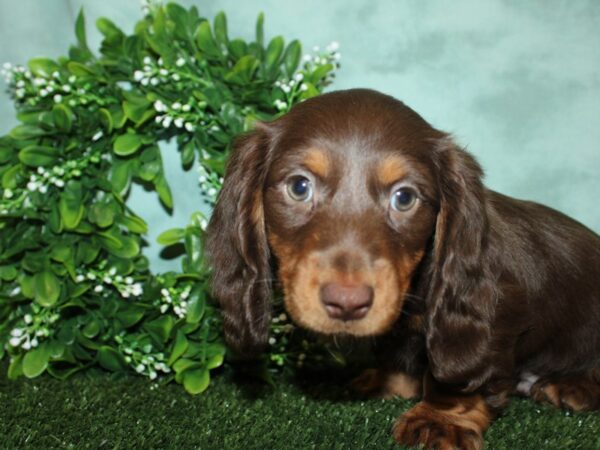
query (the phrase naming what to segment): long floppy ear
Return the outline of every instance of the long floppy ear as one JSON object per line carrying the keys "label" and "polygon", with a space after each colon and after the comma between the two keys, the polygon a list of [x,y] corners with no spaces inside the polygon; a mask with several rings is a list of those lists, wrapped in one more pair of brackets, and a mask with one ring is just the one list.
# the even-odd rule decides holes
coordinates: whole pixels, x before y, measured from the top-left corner
{"label": "long floppy ear", "polygon": [[428,313],[427,346],[431,369],[435,378],[442,382],[460,385],[466,390],[475,389],[484,382],[491,368],[489,363],[491,327],[497,295],[491,264],[485,189],[482,183],[482,169],[471,155],[456,146],[448,136],[438,141],[436,151],[436,167],[440,197],[440,207],[437,219],[433,250],[433,262],[432,277],[427,300]]}
{"label": "long floppy ear", "polygon": [[265,125],[260,124],[255,131],[240,138],[236,141],[226,169],[224,183],[210,221],[207,234],[207,253],[213,270],[212,283],[213,294],[222,306],[225,338],[230,347],[241,356],[248,357],[257,355],[266,347],[271,313],[271,282],[270,255],[266,237],[263,212],[263,187],[267,171],[270,139]]}

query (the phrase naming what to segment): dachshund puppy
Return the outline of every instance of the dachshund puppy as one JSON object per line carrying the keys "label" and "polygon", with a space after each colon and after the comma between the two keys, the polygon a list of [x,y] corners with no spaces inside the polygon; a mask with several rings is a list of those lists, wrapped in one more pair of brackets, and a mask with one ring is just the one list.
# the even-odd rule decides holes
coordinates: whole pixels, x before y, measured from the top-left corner
{"label": "dachshund puppy", "polygon": [[445,449],[481,449],[484,431],[510,395],[519,392],[541,402],[575,410],[600,409],[600,238],[594,232],[555,210],[534,203],[513,199],[484,188],[481,169],[474,158],[400,101],[373,91],[360,89],[328,93],[296,105],[289,113],[270,123],[259,123],[254,131],[238,139],[228,164],[224,185],[209,225],[207,249],[213,268],[213,290],[223,309],[225,333],[229,345],[242,355],[255,355],[267,347],[273,272],[283,290],[286,308],[296,324],[325,335],[378,336],[380,366],[361,378],[364,389],[378,390],[383,395],[420,396],[423,400],[399,418],[392,431],[400,444]]}

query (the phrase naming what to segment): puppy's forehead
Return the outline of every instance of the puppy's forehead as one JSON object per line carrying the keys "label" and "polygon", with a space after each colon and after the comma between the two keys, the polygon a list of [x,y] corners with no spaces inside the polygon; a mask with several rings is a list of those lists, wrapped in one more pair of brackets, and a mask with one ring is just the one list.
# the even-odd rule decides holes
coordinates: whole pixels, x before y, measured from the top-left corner
{"label": "puppy's forehead", "polygon": [[427,157],[434,139],[442,137],[442,133],[432,127],[418,114],[401,102],[389,96],[373,91],[362,89],[356,89],[345,91],[338,91],[316,97],[296,105],[290,112],[275,122],[278,136],[279,146],[284,153],[288,151],[296,152],[301,151],[312,153],[312,149],[319,148],[343,159],[369,157],[375,156],[380,157],[391,154],[405,154],[415,158]]}

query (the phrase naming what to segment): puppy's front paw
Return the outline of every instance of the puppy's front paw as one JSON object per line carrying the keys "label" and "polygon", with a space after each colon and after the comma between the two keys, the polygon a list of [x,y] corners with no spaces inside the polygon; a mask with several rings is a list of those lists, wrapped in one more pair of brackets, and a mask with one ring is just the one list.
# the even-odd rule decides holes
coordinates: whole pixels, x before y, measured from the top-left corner
{"label": "puppy's front paw", "polygon": [[451,412],[440,410],[425,402],[421,402],[398,419],[393,428],[393,436],[398,443],[402,445],[427,449],[446,450],[483,450],[483,439],[482,432],[476,424],[470,423],[469,417],[461,417]]}

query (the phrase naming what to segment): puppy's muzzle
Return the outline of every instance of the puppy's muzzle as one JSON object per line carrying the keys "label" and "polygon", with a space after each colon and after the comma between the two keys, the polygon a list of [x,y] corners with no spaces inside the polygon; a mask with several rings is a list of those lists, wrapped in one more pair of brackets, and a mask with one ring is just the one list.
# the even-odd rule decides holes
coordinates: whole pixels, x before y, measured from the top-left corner
{"label": "puppy's muzzle", "polygon": [[366,316],[373,303],[373,288],[365,284],[343,284],[335,282],[322,284],[320,291],[320,299],[327,313],[330,318],[348,321],[361,319]]}

